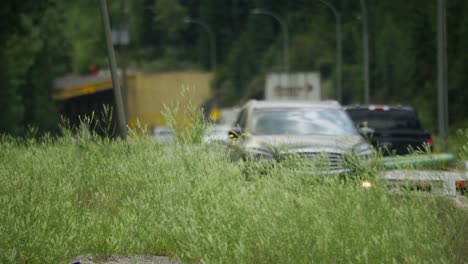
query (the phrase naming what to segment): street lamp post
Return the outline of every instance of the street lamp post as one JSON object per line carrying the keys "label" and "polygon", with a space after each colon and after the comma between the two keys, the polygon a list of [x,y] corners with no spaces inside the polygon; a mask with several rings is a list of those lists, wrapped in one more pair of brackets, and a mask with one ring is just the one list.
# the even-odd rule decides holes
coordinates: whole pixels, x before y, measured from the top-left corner
{"label": "street lamp post", "polygon": [[446,32],[446,0],[437,0],[437,42],[438,50],[437,54],[438,76],[438,125],[440,141],[440,147],[442,151],[445,151],[447,146],[446,142],[448,134],[448,109],[447,86],[447,61]]}
{"label": "street lamp post", "polygon": [[367,10],[365,2],[365,0],[361,0],[360,3],[361,3],[362,15],[363,37],[363,61],[364,83],[364,98],[365,104],[369,104],[370,91],[369,66],[369,56],[368,31]]}
{"label": "street lamp post", "polygon": [[199,25],[207,31],[210,41],[211,61],[211,65],[213,72],[216,72],[217,65],[216,58],[216,43],[214,34],[210,27],[207,24],[200,20],[188,17],[184,18],[184,23],[191,23]]}
{"label": "street lamp post", "polygon": [[335,7],[329,2],[325,0],[318,0],[321,2],[329,8],[333,13],[335,17],[336,21],[336,42],[337,40],[336,48],[337,78],[336,83],[337,81],[336,88],[336,95],[338,102],[342,103],[342,48],[342,40],[341,19],[341,15]]}
{"label": "street lamp post", "polygon": [[286,23],[280,18],[280,16],[270,11],[256,8],[256,9],[251,10],[251,14],[256,15],[266,15],[271,17],[275,19],[280,25],[282,30],[283,36],[283,57],[284,69],[285,73],[289,76],[289,53],[288,42],[289,44],[288,35],[288,31]]}

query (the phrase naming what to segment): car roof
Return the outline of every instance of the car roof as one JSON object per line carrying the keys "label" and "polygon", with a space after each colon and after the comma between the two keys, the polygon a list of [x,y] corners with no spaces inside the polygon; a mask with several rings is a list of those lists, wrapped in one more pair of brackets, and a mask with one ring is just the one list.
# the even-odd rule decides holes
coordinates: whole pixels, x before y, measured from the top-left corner
{"label": "car roof", "polygon": [[338,102],[331,100],[313,102],[307,101],[269,101],[251,100],[246,103],[246,107],[258,109],[286,108],[320,108],[339,109],[343,108]]}
{"label": "car roof", "polygon": [[405,105],[393,105],[375,104],[364,104],[360,105],[350,105],[344,106],[344,109],[347,110],[374,110],[377,108],[381,108],[385,110],[400,110],[413,111],[415,110],[414,107]]}

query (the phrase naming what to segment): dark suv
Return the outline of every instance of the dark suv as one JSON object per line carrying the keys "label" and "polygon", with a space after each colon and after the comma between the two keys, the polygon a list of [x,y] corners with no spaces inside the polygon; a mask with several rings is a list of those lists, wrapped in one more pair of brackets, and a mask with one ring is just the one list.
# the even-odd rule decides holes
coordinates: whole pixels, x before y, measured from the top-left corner
{"label": "dark suv", "polygon": [[415,110],[413,107],[405,106],[371,105],[354,105],[345,107],[346,111],[357,127],[361,134],[370,141],[373,146],[381,149],[384,155],[402,155],[409,154],[416,150],[425,151],[433,151],[432,139],[429,133],[422,129]]}

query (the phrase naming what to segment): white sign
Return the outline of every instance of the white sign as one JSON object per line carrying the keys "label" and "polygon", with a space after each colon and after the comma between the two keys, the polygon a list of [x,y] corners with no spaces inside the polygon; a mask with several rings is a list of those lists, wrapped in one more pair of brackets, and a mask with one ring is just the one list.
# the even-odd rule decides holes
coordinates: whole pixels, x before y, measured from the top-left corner
{"label": "white sign", "polygon": [[268,74],[266,79],[265,100],[289,100],[312,101],[321,101],[321,92],[320,73],[297,73],[287,74],[281,73],[283,74]]}
{"label": "white sign", "polygon": [[121,45],[125,46],[129,44],[129,35],[128,30],[112,30],[111,32],[111,36],[113,45]]}

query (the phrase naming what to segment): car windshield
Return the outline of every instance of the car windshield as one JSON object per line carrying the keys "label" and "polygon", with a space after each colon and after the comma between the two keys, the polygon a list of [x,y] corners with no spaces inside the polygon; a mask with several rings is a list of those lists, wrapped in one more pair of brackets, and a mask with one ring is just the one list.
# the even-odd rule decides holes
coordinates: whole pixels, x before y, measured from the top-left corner
{"label": "car windshield", "polygon": [[254,135],[351,135],[356,133],[351,121],[343,111],[336,109],[263,109],[259,110],[254,110],[252,120],[251,133]]}
{"label": "car windshield", "polygon": [[420,129],[420,125],[414,111],[402,110],[373,111],[369,110],[348,110],[348,113],[353,121],[360,127],[366,126],[370,128],[382,130],[395,129]]}

